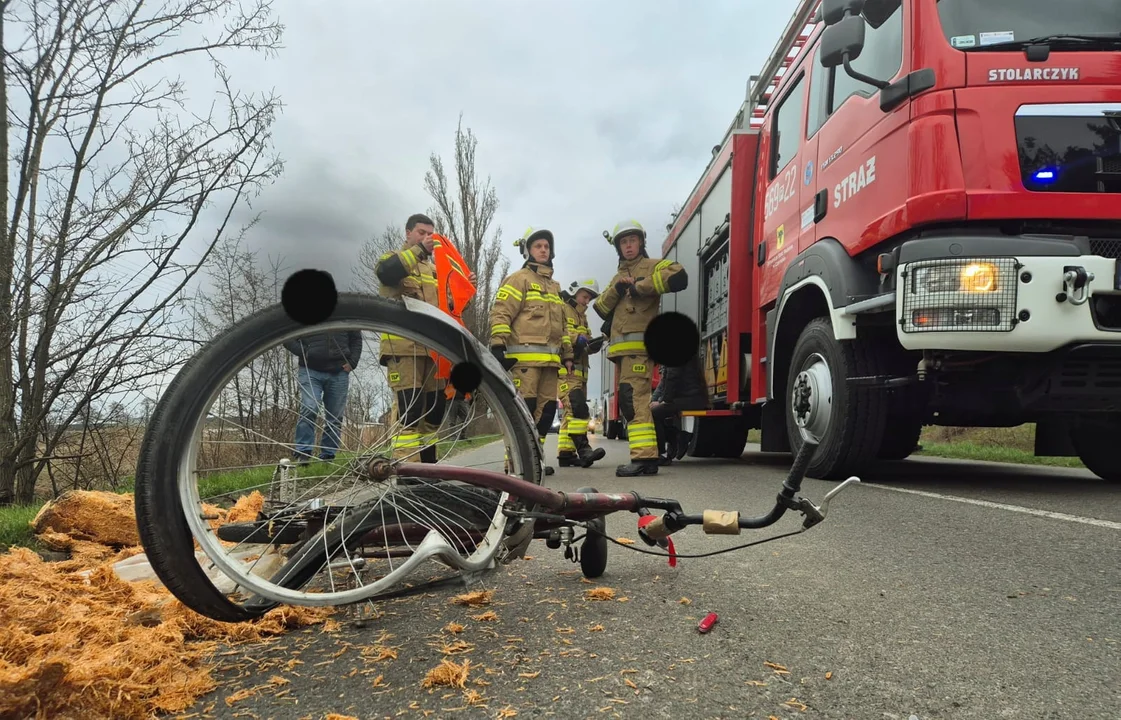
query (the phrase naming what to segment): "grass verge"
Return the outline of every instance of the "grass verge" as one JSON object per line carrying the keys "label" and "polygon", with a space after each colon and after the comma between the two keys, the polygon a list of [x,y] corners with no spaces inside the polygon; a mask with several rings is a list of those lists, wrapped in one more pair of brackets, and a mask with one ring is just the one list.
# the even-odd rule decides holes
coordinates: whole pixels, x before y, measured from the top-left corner
{"label": "grass verge", "polygon": [[[32,505],[0,507],[0,552],[5,552],[12,545],[26,547],[35,551],[42,550],[30,528],[29,524],[45,503],[40,502]],[[246,490],[263,487],[270,481],[273,471],[273,466],[241,471],[209,475],[199,482],[199,497],[212,498],[221,494],[235,495]],[[437,443],[437,453],[441,458],[452,449],[450,457],[501,439],[500,433],[464,439],[457,442],[449,441]],[[133,492],[133,477],[123,481],[116,492],[122,493]],[[308,466],[309,471],[322,470],[323,466],[317,463]],[[348,454],[342,452],[334,462],[347,459]]]}
{"label": "grass verge", "polygon": [[[919,442],[923,450],[913,453],[912,457],[928,457],[1074,468],[1085,468],[1077,457],[1038,457],[1034,455],[1034,445],[1035,427],[1033,423],[1011,428],[980,428],[928,427],[924,429]],[[759,430],[752,430],[749,434],[749,442],[758,443],[760,439]]]}

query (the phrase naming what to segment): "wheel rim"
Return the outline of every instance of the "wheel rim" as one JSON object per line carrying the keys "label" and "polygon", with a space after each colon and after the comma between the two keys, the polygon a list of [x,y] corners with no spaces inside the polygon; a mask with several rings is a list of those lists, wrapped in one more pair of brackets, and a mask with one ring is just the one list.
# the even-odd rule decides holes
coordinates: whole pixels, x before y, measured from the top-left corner
{"label": "wheel rim", "polygon": [[[327,591],[312,592],[281,586],[254,572],[264,552],[249,565],[245,558],[253,555],[255,545],[239,551],[240,543],[232,549],[220,541],[205,515],[196,479],[200,444],[212,409],[228,382],[245,367],[239,364],[217,383],[195,418],[190,446],[181,456],[177,481],[182,508],[190,531],[208,561],[239,589],[249,591],[274,602],[314,606],[340,605],[361,601],[386,592],[433,559],[459,572],[474,573],[493,567],[497,555],[502,548],[507,519],[501,508],[509,497],[505,492],[497,496],[497,507],[480,539],[468,547],[466,542],[456,543],[457,531],[446,527],[448,518],[410,518],[422,525],[429,521],[423,540],[413,546],[407,541],[412,554],[403,562],[396,562],[387,552],[388,572],[372,582],[348,582],[344,588],[335,583],[335,574],[341,562],[343,572],[360,579],[366,561],[351,557],[348,551],[332,557],[319,569],[329,581]],[[465,351],[441,345],[431,338],[420,337],[416,331],[376,319],[345,319],[320,323],[313,332],[360,330],[374,334],[389,333],[419,342],[456,363],[466,359]],[[512,418],[504,411],[491,384],[484,382],[474,395],[484,399],[498,425],[508,448],[517,436]],[[281,335],[266,338],[253,348],[247,348],[237,359],[253,360],[264,350],[310,333],[307,328],[296,327]],[[526,477],[519,452],[507,452],[511,474]],[[393,500],[387,488],[377,500],[382,506],[386,499]],[[376,354],[372,360],[364,351],[364,361],[377,364]],[[278,444],[291,448],[291,437]]]}
{"label": "wheel rim", "polygon": [[807,358],[794,381],[790,399],[790,408],[795,424],[804,438],[820,443],[828,429],[832,411],[832,375],[827,360],[819,353],[814,353]]}

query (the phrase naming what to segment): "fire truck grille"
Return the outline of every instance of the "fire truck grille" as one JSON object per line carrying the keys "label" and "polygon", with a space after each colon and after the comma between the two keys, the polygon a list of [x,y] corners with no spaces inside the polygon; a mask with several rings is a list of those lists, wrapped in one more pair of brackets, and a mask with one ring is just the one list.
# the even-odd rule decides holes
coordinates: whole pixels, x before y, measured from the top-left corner
{"label": "fire truck grille", "polygon": [[1121,258],[1121,239],[1101,239],[1095,238],[1090,240],[1090,254],[1113,259]]}
{"label": "fire truck grille", "polygon": [[1016,259],[1005,258],[958,258],[923,261],[909,264],[905,270],[904,285],[903,314],[899,321],[905,333],[934,332],[1009,332],[1016,324],[1018,283]]}

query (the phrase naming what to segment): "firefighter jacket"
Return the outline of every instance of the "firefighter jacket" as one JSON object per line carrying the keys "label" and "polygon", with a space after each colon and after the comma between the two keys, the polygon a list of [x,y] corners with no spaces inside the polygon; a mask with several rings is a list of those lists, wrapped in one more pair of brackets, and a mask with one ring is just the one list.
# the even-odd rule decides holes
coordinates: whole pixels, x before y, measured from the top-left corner
{"label": "firefighter jacket", "polygon": [[[574,367],[572,373],[582,381],[586,383],[589,367],[588,353],[586,347],[582,354],[576,355],[575,348],[578,336],[582,335],[591,340],[590,333],[586,316],[586,312],[570,303],[566,302],[563,307],[565,316],[566,332],[574,349]],[[562,378],[568,375],[563,367],[560,373]]]}
{"label": "firefighter jacket", "polygon": [[[417,244],[399,251],[386,253],[379,258],[375,272],[381,284],[379,290],[380,296],[394,299],[409,297],[440,307],[436,266],[422,245]],[[382,357],[424,356],[429,354],[429,349],[403,337],[390,334],[382,334],[380,352]]]}
{"label": "firefighter jacket", "polygon": [[566,332],[564,308],[566,303],[559,296],[560,286],[552,277],[553,268],[528,260],[522,268],[505,278],[496,293],[490,316],[491,330],[491,346],[504,346],[506,357],[517,360],[519,364],[529,367],[561,367],[563,362],[573,358],[571,339]]}
{"label": "firefighter jacket", "polygon": [[[663,294],[679,292],[687,287],[688,280],[686,272],[679,263],[666,259],[659,260],[646,257],[639,257],[632,260],[621,260],[617,272],[605,290],[595,301],[593,307],[600,317],[611,322],[608,351],[608,357],[613,358],[628,355],[646,355],[644,336],[647,326],[659,313],[660,299]],[[625,295],[621,295],[615,284],[628,278],[633,280],[633,289],[627,290]]]}

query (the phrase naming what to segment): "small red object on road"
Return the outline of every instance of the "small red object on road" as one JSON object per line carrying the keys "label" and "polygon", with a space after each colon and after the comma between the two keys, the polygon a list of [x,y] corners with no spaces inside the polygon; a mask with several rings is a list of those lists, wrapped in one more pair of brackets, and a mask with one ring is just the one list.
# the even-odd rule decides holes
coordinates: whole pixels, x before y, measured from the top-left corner
{"label": "small red object on road", "polygon": [[698,625],[698,631],[703,634],[709,632],[713,626],[717,621],[718,617],[716,613],[710,611],[706,616]]}

